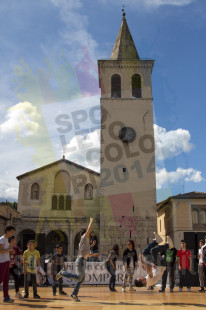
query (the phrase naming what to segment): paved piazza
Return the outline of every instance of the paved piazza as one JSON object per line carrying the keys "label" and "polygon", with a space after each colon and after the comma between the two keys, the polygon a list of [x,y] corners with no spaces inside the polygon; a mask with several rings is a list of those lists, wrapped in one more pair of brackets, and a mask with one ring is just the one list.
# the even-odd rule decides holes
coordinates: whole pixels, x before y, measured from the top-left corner
{"label": "paved piazza", "polygon": [[[116,309],[121,310],[165,310],[174,310],[185,309],[189,310],[198,309],[205,309],[206,305],[206,293],[198,293],[198,287],[193,288],[191,293],[186,292],[178,293],[178,288],[175,288],[174,294],[167,292],[163,294],[158,292],[159,287],[156,287],[154,291],[148,291],[144,288],[139,288],[133,293],[122,293],[120,287],[117,287],[118,293],[110,293],[107,287],[103,287],[97,286],[90,287],[83,286],[80,291],[79,297],[82,302],[74,302],[69,295],[73,289],[67,288],[63,289],[68,293],[68,296],[64,297],[58,295],[55,297],[52,296],[52,287],[45,287],[38,288],[38,293],[41,297],[40,301],[32,298],[25,300],[19,300],[15,299],[15,304],[4,304],[2,301],[2,291],[1,295],[0,309],[4,310],[5,309],[25,310],[30,309],[68,309],[73,310],[77,309],[84,310],[112,310]],[[14,290],[10,290],[11,298],[15,294]],[[32,294],[30,294],[31,298]]]}

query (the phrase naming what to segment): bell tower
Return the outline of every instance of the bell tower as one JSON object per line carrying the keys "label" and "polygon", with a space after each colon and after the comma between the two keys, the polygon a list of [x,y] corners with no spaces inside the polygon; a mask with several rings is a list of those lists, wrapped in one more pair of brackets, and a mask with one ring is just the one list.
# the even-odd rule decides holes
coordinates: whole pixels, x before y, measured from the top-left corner
{"label": "bell tower", "polygon": [[124,12],[119,32],[111,54],[110,59],[102,60],[98,60],[99,81],[99,85],[101,89],[101,97],[100,101],[101,107],[101,177],[100,187],[101,195],[100,220],[101,242],[101,251],[105,252],[109,250],[111,245],[115,243],[120,244],[120,250],[125,247],[125,242],[130,238],[134,239],[136,246],[142,249],[147,243],[149,238],[153,237],[152,232],[156,230],[156,192],[155,169],[155,155],[153,121],[153,109],[152,86],[151,77],[154,61],[140,59],[128,26]]}

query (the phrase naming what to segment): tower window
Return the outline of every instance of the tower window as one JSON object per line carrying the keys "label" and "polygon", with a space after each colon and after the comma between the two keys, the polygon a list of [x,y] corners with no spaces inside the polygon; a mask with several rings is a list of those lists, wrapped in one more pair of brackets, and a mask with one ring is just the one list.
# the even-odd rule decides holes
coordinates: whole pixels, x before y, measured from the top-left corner
{"label": "tower window", "polygon": [[135,98],[140,98],[142,97],[141,90],[141,76],[138,74],[134,74],[132,77],[132,97]]}
{"label": "tower window", "polygon": [[123,169],[123,173],[127,173],[125,172],[127,171],[125,167],[123,168],[121,169]]}
{"label": "tower window", "polygon": [[112,74],[111,81],[111,97],[114,98],[121,98],[121,79],[120,75],[116,74],[114,74],[113,76]]}

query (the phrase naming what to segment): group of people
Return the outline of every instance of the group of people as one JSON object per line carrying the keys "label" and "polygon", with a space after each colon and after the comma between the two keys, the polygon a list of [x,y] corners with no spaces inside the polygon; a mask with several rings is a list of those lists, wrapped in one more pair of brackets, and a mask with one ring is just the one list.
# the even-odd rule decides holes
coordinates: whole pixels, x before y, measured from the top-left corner
{"label": "group of people", "polygon": [[[22,255],[20,250],[18,246],[16,246],[16,239],[14,235],[15,230],[14,226],[11,225],[6,227],[4,235],[0,239],[0,283],[3,283],[3,287],[4,303],[13,303],[14,301],[10,296],[8,291],[9,285],[10,274],[12,274],[14,279],[16,293],[15,297],[20,299],[29,297],[29,285],[32,281],[33,289],[33,297],[39,299],[40,297],[37,293],[37,289],[36,272],[39,267],[40,269],[40,253],[35,248],[35,240],[30,240],[27,244],[27,249]],[[23,264],[24,282],[24,289],[25,293],[23,297],[19,290],[19,278],[18,263]]]}
{"label": "group of people", "polygon": [[[175,270],[177,264],[179,269],[179,291],[182,292],[183,286],[187,286],[188,291],[191,291],[190,281],[192,262],[190,250],[187,249],[185,240],[181,240],[181,249],[177,251],[171,238],[167,236],[167,242],[163,243],[162,238],[156,233],[154,233],[154,238],[152,242],[146,246],[144,250],[139,255],[139,260],[136,252],[134,241],[129,239],[127,243],[127,247],[123,252],[123,275],[122,292],[126,292],[127,281],[129,284],[129,292],[135,291],[133,284],[137,287],[147,286],[148,289],[152,289],[157,281],[162,277],[162,285],[159,291],[161,293],[165,292],[168,274],[169,276],[170,292],[173,292],[175,281]],[[11,303],[15,301],[9,296],[8,289],[10,274],[12,274],[15,282],[16,297],[20,299],[29,297],[29,284],[32,283],[33,289],[33,297],[39,299],[40,297],[37,292],[36,272],[41,272],[40,259],[40,253],[35,248],[35,240],[30,240],[27,244],[27,249],[21,256],[21,251],[16,245],[16,239],[14,235],[15,229],[13,226],[6,226],[5,233],[0,239],[0,283],[3,283],[4,302]],[[53,296],[56,296],[56,287],[58,283],[60,295],[68,295],[63,290],[63,283],[62,278],[65,277],[74,280],[76,284],[70,297],[75,301],[79,301],[78,294],[85,277],[86,261],[96,260],[98,256],[97,238],[91,230],[93,222],[93,218],[91,218],[87,229],[82,229],[79,247],[78,256],[75,262],[76,273],[71,273],[66,270],[66,258],[63,253],[63,248],[61,244],[56,245],[56,252],[52,257],[50,274],[53,280]],[[119,247],[116,243],[111,250],[105,262],[105,266],[110,274],[109,289],[112,292],[116,292],[115,284],[116,280],[116,263],[119,258]],[[204,292],[204,284],[206,273],[206,236],[205,238],[205,245],[202,239],[200,242],[200,248],[198,256],[199,260],[198,271],[199,269],[200,292]],[[19,279],[17,262],[23,265],[24,281],[24,296],[22,296],[19,290]],[[146,275],[133,280],[134,272],[136,268],[142,268]]]}

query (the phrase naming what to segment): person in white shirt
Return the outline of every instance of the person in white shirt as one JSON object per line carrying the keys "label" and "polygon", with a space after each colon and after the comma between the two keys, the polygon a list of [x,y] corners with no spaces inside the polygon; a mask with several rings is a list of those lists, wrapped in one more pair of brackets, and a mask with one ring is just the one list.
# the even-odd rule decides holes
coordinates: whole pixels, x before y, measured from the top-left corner
{"label": "person in white shirt", "polygon": [[10,253],[12,253],[14,252],[12,243],[9,245],[8,239],[13,236],[15,229],[12,225],[6,227],[4,235],[0,237],[0,283],[3,283],[3,290],[4,300],[2,300],[6,303],[10,303],[14,302],[14,300],[10,298],[9,294],[8,293],[8,286],[10,274],[9,270],[10,260]]}
{"label": "person in white shirt", "polygon": [[205,272],[205,268],[206,268],[203,261],[203,248],[205,245],[203,240],[200,240],[199,243],[199,247],[200,247],[198,251],[198,260],[199,258],[198,267],[199,279],[200,285],[200,289],[197,291],[202,292],[206,291],[204,289]]}

